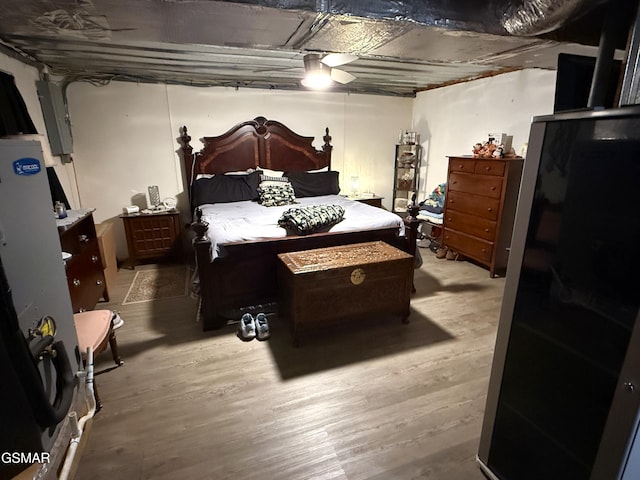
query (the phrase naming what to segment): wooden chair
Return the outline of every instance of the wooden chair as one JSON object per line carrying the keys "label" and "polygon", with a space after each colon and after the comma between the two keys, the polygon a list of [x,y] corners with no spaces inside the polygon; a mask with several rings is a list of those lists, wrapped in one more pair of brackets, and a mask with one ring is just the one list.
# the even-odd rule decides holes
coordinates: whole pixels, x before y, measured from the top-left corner
{"label": "wooden chair", "polygon": [[[110,346],[113,359],[117,367],[124,364],[119,355],[115,332],[112,321],[113,313],[111,310],[94,310],[74,314],[74,322],[78,339],[78,345],[81,352],[83,364],[86,366],[86,352],[88,347],[91,346],[95,357],[106,349],[107,344]],[[102,406],[97,390],[95,379],[93,384],[96,403],[96,411],[100,410]]]}

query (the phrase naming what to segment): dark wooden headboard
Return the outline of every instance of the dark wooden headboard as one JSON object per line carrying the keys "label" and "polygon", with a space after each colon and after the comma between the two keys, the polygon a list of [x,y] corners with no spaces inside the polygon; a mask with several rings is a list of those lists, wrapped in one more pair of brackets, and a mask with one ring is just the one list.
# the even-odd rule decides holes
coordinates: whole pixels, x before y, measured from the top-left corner
{"label": "dark wooden headboard", "polygon": [[281,123],[261,117],[238,124],[222,135],[202,138],[204,146],[201,151],[194,154],[186,126],[182,127],[180,140],[187,183],[191,184],[198,174],[219,174],[261,167],[273,170],[290,171],[302,171],[319,169],[326,167],[331,168],[331,140],[328,127],[323,137],[324,143],[321,150],[315,149],[312,144],[314,137],[304,137],[297,134]]}

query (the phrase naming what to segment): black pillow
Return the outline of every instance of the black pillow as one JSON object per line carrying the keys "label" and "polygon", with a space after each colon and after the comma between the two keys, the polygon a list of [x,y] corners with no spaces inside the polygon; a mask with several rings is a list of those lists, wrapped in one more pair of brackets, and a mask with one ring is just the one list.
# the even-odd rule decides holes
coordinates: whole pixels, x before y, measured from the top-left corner
{"label": "black pillow", "polygon": [[194,206],[205,204],[220,203],[254,200],[258,199],[258,187],[260,180],[261,171],[255,171],[249,174],[229,175],[218,175],[208,178],[200,178],[195,181],[192,187],[192,197]]}
{"label": "black pillow", "polygon": [[284,175],[288,177],[293,187],[297,198],[337,194],[340,192],[339,183],[339,171],[314,172],[313,173],[302,171],[300,172],[285,172]]}

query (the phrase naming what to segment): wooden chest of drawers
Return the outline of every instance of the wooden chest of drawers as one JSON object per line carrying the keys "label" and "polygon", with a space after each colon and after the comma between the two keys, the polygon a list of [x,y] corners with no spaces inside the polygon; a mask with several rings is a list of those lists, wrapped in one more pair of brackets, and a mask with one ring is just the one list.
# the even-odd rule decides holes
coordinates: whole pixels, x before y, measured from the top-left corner
{"label": "wooden chest of drawers", "polygon": [[491,276],[505,274],[523,163],[523,159],[519,157],[507,159],[491,159],[451,156],[449,162],[444,218],[443,245],[489,268]]}
{"label": "wooden chest of drawers", "polygon": [[412,256],[381,241],[377,241],[296,252],[279,254],[278,270],[279,308],[281,315],[288,320],[296,344],[300,335],[313,330],[373,316],[396,315],[406,321],[409,315],[413,264],[414,260]]}
{"label": "wooden chest of drawers", "polygon": [[[65,268],[72,306],[74,313],[93,309],[100,299],[109,300],[103,268],[92,212],[86,212],[69,224],[58,226],[58,229],[62,251],[71,254],[70,258],[65,261]],[[70,217],[74,214],[74,211],[69,211]]]}

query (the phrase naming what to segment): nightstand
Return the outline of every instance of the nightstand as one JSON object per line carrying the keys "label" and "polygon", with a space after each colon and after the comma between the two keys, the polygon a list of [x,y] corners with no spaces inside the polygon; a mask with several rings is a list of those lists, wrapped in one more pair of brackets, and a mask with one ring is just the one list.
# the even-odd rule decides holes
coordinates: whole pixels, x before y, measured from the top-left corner
{"label": "nightstand", "polygon": [[123,219],[129,254],[129,261],[132,269],[139,260],[164,259],[171,257],[179,258],[181,249],[180,242],[180,230],[179,211],[171,211],[148,213],[125,214],[119,215]]}
{"label": "nightstand", "polygon": [[377,196],[347,196],[349,199],[363,203],[380,208],[382,208],[382,201],[384,197]]}

